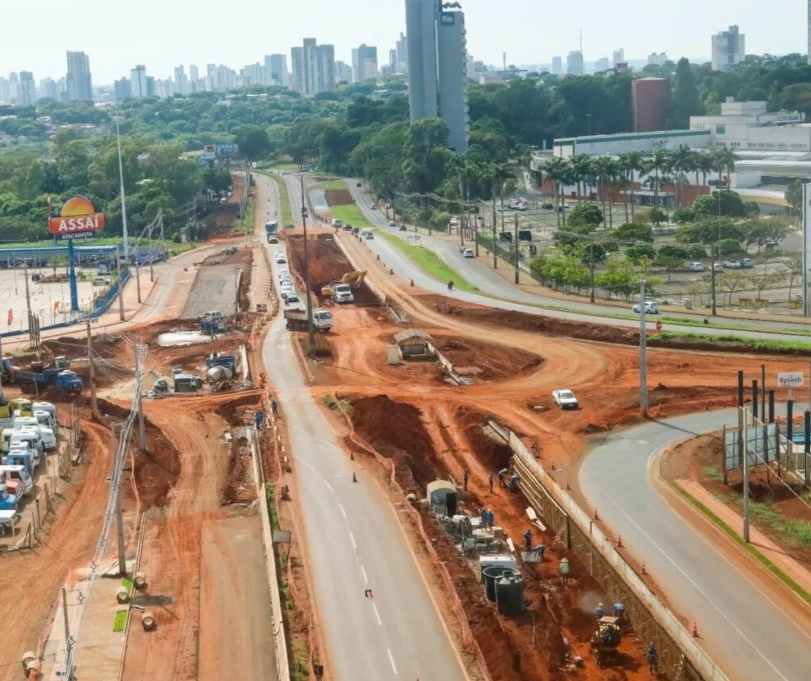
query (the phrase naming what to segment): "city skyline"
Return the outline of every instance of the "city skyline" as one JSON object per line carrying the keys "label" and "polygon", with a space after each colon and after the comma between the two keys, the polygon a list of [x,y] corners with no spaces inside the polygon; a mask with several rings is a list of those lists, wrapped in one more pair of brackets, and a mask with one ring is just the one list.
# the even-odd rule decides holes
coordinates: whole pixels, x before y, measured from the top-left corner
{"label": "city skyline", "polygon": [[[226,23],[216,19],[220,8],[203,0],[191,14],[187,8],[150,0],[141,0],[139,11],[127,15],[127,31],[121,31],[98,0],[79,0],[66,6],[47,0],[31,0],[23,5],[16,5],[9,15],[18,26],[37,26],[47,16],[49,24],[61,27],[53,39],[32,42],[27,31],[8,31],[0,45],[0,74],[28,71],[37,79],[64,77],[66,51],[85,51],[90,58],[94,85],[109,85],[143,62],[154,77],[169,78],[178,64],[222,64],[237,68],[261,60],[264,54],[281,53],[290,56],[290,50],[308,36],[335,47],[336,60],[351,64],[351,51],[362,44],[378,47],[379,64],[405,28],[402,0],[387,0],[374,4],[353,0],[336,5],[318,0],[284,9],[283,15],[262,4],[250,9],[255,18],[229,36]],[[584,60],[588,63],[610,55],[621,46],[628,59],[644,59],[649,53],[662,51],[674,58],[710,59],[710,36],[736,24],[747,37],[747,51],[752,54],[806,52],[807,38],[806,8],[793,0],[774,0],[768,7],[768,21],[764,21],[763,3],[744,0],[732,6],[687,0],[677,5],[652,8],[640,0],[625,0],[621,14],[602,3],[587,2],[578,20],[545,32],[549,22],[548,10],[529,0],[511,0],[512,12],[498,12],[484,0],[467,0],[462,4],[469,21],[467,40],[470,53],[487,64],[501,64],[504,50],[509,64],[541,64],[577,49],[582,28]],[[649,24],[648,30],[639,31],[639,22],[627,20],[633,13]]]}

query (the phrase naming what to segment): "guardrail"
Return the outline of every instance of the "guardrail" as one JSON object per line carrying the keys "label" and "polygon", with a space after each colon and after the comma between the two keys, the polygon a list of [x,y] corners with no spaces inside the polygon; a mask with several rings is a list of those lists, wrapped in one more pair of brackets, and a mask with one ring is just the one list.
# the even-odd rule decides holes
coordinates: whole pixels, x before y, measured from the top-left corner
{"label": "guardrail", "polygon": [[[598,579],[601,566],[597,564],[600,560],[620,579],[627,588],[628,595],[632,595],[647,611],[661,629],[678,648],[682,655],[680,660],[660,649],[660,657],[664,664],[683,675],[675,678],[691,678],[685,663],[689,664],[705,681],[730,681],[711,659],[697,644],[690,631],[673,615],[634,569],[616,549],[612,542],[564,489],[548,473],[513,432],[497,423],[493,418],[487,418],[484,423],[504,438],[514,455],[514,462],[526,478],[520,483],[523,490],[530,499],[532,483],[542,488],[563,515],[556,513],[544,514],[548,522],[556,526],[556,531],[561,531],[561,517],[566,524],[566,545],[586,553],[577,535],[587,538],[589,545],[587,566],[594,577]],[[633,613],[630,608],[626,611],[633,622]]]}

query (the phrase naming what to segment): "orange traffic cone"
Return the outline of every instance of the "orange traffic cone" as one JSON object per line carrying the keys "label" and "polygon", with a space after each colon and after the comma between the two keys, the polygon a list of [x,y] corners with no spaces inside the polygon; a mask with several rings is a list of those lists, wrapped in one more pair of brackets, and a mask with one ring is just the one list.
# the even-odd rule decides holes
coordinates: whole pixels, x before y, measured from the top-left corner
{"label": "orange traffic cone", "polygon": [[643,575],[647,575],[646,567],[645,562],[643,562],[641,568],[641,574]]}
{"label": "orange traffic cone", "polygon": [[692,631],[692,636],[696,638],[700,637],[699,636],[699,634],[696,621],[694,623]]}
{"label": "orange traffic cone", "polygon": [[617,548],[622,548],[623,546],[622,537],[621,539],[621,535],[622,534],[618,535],[617,546]]}

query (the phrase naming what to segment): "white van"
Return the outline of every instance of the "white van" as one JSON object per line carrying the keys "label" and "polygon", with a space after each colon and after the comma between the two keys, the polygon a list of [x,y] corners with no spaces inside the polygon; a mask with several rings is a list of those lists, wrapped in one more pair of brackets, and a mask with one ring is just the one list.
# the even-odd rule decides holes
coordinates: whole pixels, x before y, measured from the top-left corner
{"label": "white van", "polygon": [[333,219],[331,222],[332,227],[335,228],[340,228],[344,225],[340,219]]}
{"label": "white van", "polygon": [[55,437],[58,437],[58,428],[56,424],[49,413],[44,411],[35,410],[32,417],[36,419],[40,426],[51,429],[53,432]]}
{"label": "white van", "polygon": [[[27,447],[33,451],[35,466],[39,464],[45,449],[42,437],[39,432],[28,428],[17,430],[13,430],[9,439],[8,452],[21,446]],[[6,433],[4,429],[3,434],[4,451],[5,451]]]}
{"label": "white van", "polygon": [[44,449],[50,450],[55,449],[57,445],[56,437],[52,428],[42,425],[36,417],[32,416],[30,417],[15,417],[13,424],[14,429],[19,430],[25,428],[29,428],[38,432],[42,439]]}
{"label": "white van", "polygon": [[4,477],[7,485],[10,483],[17,486],[17,496],[28,496],[34,491],[34,482],[26,467],[21,465],[0,465],[0,477]]}
{"label": "white van", "polygon": [[687,264],[686,270],[696,272],[704,272],[704,264],[699,261],[695,261]]}

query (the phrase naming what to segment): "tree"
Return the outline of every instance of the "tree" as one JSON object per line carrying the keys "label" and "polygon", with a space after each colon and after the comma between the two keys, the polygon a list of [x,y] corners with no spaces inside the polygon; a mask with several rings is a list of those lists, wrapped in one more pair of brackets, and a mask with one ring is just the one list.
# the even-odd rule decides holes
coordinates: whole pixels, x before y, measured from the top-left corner
{"label": "tree", "polygon": [[592,203],[582,203],[574,208],[571,212],[569,218],[569,227],[591,227],[592,231],[603,222],[604,218],[603,213],[597,205]]}
{"label": "tree", "polygon": [[[641,153],[636,151],[631,151],[620,155],[619,161],[620,167],[625,175],[625,179],[631,188],[630,193],[631,217],[633,217],[634,211],[634,188],[637,181],[644,166]],[[626,221],[628,221],[628,201],[626,197]]]}
{"label": "tree", "polygon": [[673,213],[672,218],[675,223],[682,225],[694,221],[696,216],[694,211],[690,208],[684,207],[678,207]]}
{"label": "tree", "polygon": [[664,244],[658,249],[654,263],[666,269],[668,276],[668,282],[670,282],[672,271],[682,266],[685,260],[690,257],[687,248],[678,244],[671,244]]}
{"label": "tree", "polygon": [[632,265],[631,261],[624,257],[613,256],[606,262],[606,271],[595,276],[595,283],[599,287],[607,290],[609,299],[613,293],[618,296],[624,296],[626,300],[636,291],[638,284],[639,278]]}
{"label": "tree", "polygon": [[640,243],[629,246],[625,252],[626,255],[633,263],[638,265],[644,259],[652,261],[656,258],[656,249],[650,244],[644,244]]}
{"label": "tree", "polygon": [[236,131],[235,137],[235,141],[238,145],[240,154],[244,157],[251,161],[257,161],[264,160],[272,150],[266,129],[256,126],[243,126]]}
{"label": "tree", "polygon": [[613,235],[618,243],[626,243],[643,242],[650,243],[654,240],[651,225],[639,222],[631,222],[622,225],[616,229]]}
{"label": "tree", "polygon": [[698,89],[693,71],[688,59],[682,57],[677,63],[673,80],[673,85],[670,108],[669,129],[688,129],[690,116],[702,114],[702,108]]}
{"label": "tree", "polygon": [[783,277],[788,287],[788,295],[789,301],[792,301],[792,291],[796,282],[801,281],[803,273],[803,262],[801,254],[796,253],[789,256],[789,257],[783,265]]}
{"label": "tree", "polygon": [[750,283],[750,277],[744,273],[738,272],[726,272],[723,277],[716,277],[716,284],[728,293],[727,298],[726,307],[731,307],[732,294],[736,291],[746,288]]}
{"label": "tree", "polygon": [[746,211],[744,205],[738,193],[725,189],[713,191],[711,195],[705,195],[697,197],[693,204],[692,208],[697,218],[715,216],[745,217]]}
{"label": "tree", "polygon": [[447,148],[448,128],[444,120],[437,118],[420,120],[413,123],[408,130],[405,148],[405,159],[403,165],[403,173],[406,184],[409,190],[419,193],[426,193],[435,191],[445,178],[445,168],[452,152]]}
{"label": "tree", "polygon": [[666,212],[662,209],[657,206],[653,206],[648,212],[646,216],[649,222],[658,228],[662,223],[666,223],[668,220],[668,216]]}
{"label": "tree", "polygon": [[[572,174],[571,165],[565,160],[559,157],[553,157],[545,162],[543,169],[549,179],[553,182],[555,191],[555,210],[557,218],[557,224],[559,228],[561,221],[560,201],[562,184],[569,182]],[[562,219],[565,225],[565,212]]]}
{"label": "tree", "polygon": [[785,198],[791,208],[797,215],[801,215],[803,208],[803,182],[799,179],[794,179],[785,191]]}

